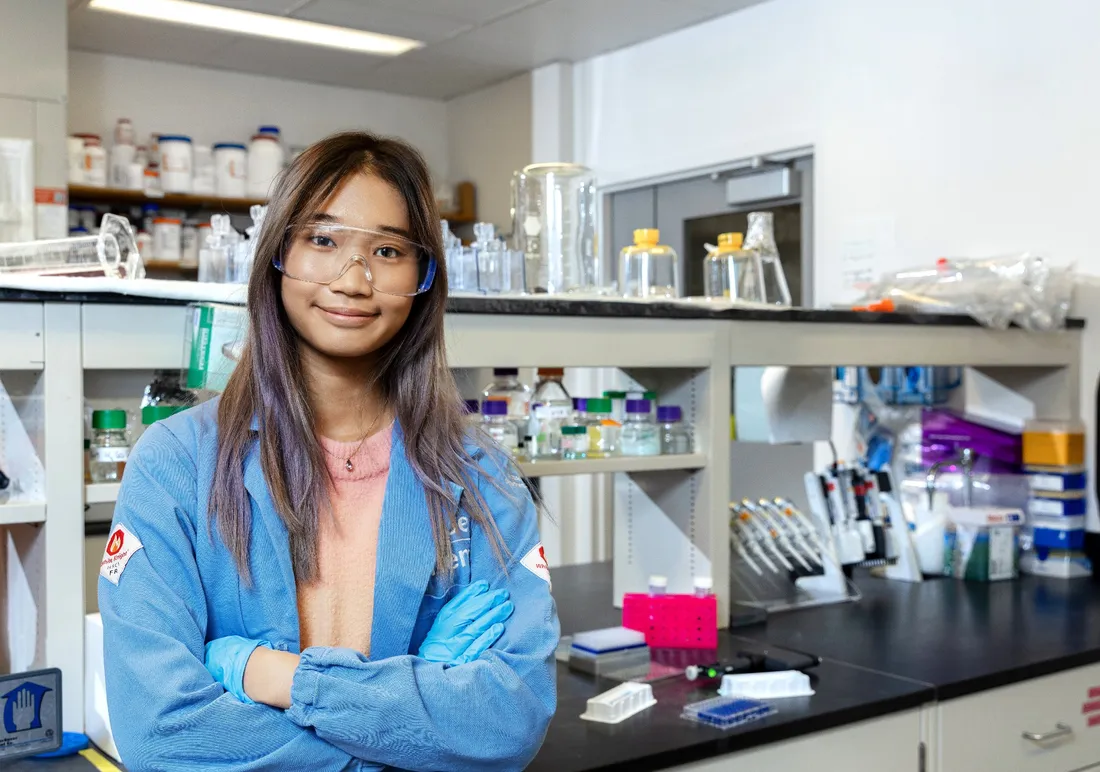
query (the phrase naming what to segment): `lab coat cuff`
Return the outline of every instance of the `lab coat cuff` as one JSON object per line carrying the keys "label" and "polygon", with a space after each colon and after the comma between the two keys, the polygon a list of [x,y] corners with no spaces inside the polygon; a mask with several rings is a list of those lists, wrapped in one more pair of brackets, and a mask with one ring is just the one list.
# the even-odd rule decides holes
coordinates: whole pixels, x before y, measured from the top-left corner
{"label": "lab coat cuff", "polygon": [[291,705],[286,711],[286,716],[300,726],[307,727],[312,725],[310,720],[316,705],[320,686],[320,666],[317,661],[317,650],[313,649],[303,652],[293,678],[291,690]]}

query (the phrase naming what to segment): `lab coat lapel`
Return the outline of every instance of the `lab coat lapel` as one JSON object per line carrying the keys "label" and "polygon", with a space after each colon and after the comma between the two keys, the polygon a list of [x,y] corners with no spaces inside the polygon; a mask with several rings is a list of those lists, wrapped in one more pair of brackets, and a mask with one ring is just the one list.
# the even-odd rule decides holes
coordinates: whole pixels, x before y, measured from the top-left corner
{"label": "lab coat lapel", "polygon": [[[425,491],[407,459],[403,433],[396,422],[394,426],[390,465],[379,531],[375,582],[371,653],[372,660],[407,654],[418,612],[435,566],[435,547]],[[452,484],[457,502],[462,492],[461,487]]]}
{"label": "lab coat lapel", "polygon": [[[295,649],[300,645],[300,634],[297,605],[296,581],[290,551],[288,532],[275,508],[262,470],[259,441],[256,441],[248,451],[244,464],[244,483],[246,489],[255,503],[252,520],[253,528],[250,563],[254,571],[253,582],[257,581],[255,575],[265,568],[264,564],[273,561],[287,602],[282,604],[284,616],[282,628],[290,638]],[[256,530],[257,522],[263,528],[263,534]],[[269,545],[263,544],[261,540],[266,535]]]}

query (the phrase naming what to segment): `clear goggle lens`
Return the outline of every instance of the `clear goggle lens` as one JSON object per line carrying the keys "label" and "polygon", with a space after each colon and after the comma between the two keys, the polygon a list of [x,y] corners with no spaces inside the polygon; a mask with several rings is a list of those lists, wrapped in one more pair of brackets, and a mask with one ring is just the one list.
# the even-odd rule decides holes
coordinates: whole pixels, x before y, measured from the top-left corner
{"label": "clear goggle lens", "polygon": [[401,236],[386,232],[324,223],[307,223],[287,228],[283,253],[273,261],[274,266],[285,275],[296,280],[327,285],[337,280],[356,264],[365,271],[367,280],[376,291],[391,295],[414,296],[430,289],[436,270],[436,262],[426,248]]}

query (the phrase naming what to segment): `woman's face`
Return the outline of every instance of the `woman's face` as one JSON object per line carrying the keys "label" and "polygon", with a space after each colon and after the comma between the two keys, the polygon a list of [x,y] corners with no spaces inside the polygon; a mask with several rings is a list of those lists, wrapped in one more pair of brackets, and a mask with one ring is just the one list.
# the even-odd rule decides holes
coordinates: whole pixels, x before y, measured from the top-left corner
{"label": "woman's face", "polygon": [[[341,277],[327,285],[310,283],[283,276],[281,280],[282,302],[291,323],[303,343],[322,355],[337,358],[361,358],[376,352],[395,337],[410,314],[414,298],[384,294],[373,289],[361,265],[353,264]],[[372,174],[364,172],[348,177],[313,216],[332,224],[393,233],[409,233],[409,219],[404,199],[391,184]],[[291,262],[293,250],[305,248],[293,239],[288,247],[287,262]]]}

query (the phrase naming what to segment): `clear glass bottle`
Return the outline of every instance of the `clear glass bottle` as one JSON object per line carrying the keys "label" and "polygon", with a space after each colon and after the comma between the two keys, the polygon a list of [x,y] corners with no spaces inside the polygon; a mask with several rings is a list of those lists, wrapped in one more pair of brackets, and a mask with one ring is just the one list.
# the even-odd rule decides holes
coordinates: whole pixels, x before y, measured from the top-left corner
{"label": "clear glass bottle", "polygon": [[484,389],[482,395],[484,400],[495,400],[504,402],[507,407],[507,414],[516,426],[517,436],[521,437],[526,434],[527,422],[531,397],[531,389],[519,381],[517,368],[493,368],[493,380]]}
{"label": "clear glass bottle", "polygon": [[659,230],[654,228],[634,230],[634,244],[625,247],[620,251],[618,276],[620,295],[629,298],[675,298],[681,296],[680,280],[677,254],[671,247],[659,244]]}
{"label": "clear glass bottle", "polygon": [[584,425],[587,419],[587,398],[579,397],[572,398],[573,410],[572,419],[574,423]]}
{"label": "clear glass bottle", "polygon": [[677,454],[686,454],[692,452],[692,436],[689,428],[682,423],[682,411],[679,406],[671,405],[662,405],[657,408],[657,421],[660,426],[660,439],[661,453],[666,455]]}
{"label": "clear glass bottle", "polygon": [[757,302],[765,302],[765,295],[761,257],[758,253],[742,249],[743,237],[741,233],[730,232],[719,234],[717,247],[704,258],[704,293],[706,297]]}
{"label": "clear glass bottle", "polygon": [[585,422],[587,429],[589,443],[587,457],[592,458],[603,458],[619,454],[620,424],[611,418],[611,400],[604,398],[589,398],[586,404],[587,418]]}
{"label": "clear glass bottle", "polygon": [[560,459],[565,460],[582,460],[587,457],[588,443],[587,426],[578,424],[567,424],[561,427],[561,436]]}
{"label": "clear glass bottle", "polygon": [[748,226],[743,250],[754,252],[759,256],[763,277],[764,301],[781,306],[792,306],[792,300],[774,236],[773,212],[753,212],[748,214]]}
{"label": "clear glass bottle", "polygon": [[538,368],[539,380],[536,385],[532,399],[531,416],[528,432],[530,438],[527,450],[528,456],[534,460],[541,458],[551,459],[559,457],[561,441],[561,428],[571,417],[573,410],[572,400],[561,381],[565,371],[561,368]]}
{"label": "clear glass bottle", "polygon": [[624,391],[604,390],[603,396],[611,400],[612,406],[612,415],[613,419],[621,422],[625,420],[626,416],[625,406],[627,397],[627,393]]}
{"label": "clear glass bottle", "polygon": [[622,425],[620,447],[623,456],[648,456],[661,455],[661,445],[657,427],[651,416],[651,409],[649,400],[626,400],[626,418]]}
{"label": "clear glass bottle", "polygon": [[130,440],[127,433],[127,415],[125,409],[95,410],[92,415],[93,435],[90,444],[90,455],[89,470],[93,483],[113,483],[121,481],[130,450]]}
{"label": "clear glass bottle", "polygon": [[[141,404],[142,420],[143,425],[148,425],[156,421],[197,404],[198,398],[194,391],[185,388],[181,381],[181,372],[178,368],[171,370],[156,370],[151,382],[146,386]],[[151,408],[164,408],[158,411],[148,413],[149,418],[147,421],[147,411]],[[174,408],[171,413],[167,408]]]}
{"label": "clear glass bottle", "polygon": [[504,401],[495,399],[487,399],[482,402],[482,418],[484,427],[491,438],[515,456],[519,451],[519,435],[515,424],[507,414],[508,406]]}

